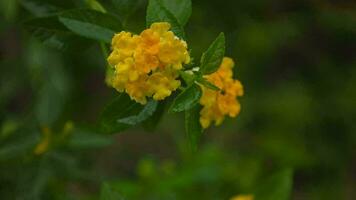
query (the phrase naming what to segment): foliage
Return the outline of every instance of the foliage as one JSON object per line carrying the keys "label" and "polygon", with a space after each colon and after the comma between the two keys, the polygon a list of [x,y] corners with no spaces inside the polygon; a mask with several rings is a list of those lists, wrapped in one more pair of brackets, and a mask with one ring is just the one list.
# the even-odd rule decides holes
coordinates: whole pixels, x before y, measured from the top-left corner
{"label": "foliage", "polygon": [[[319,199],[354,199],[355,191],[354,163],[356,142],[354,117],[356,113],[354,86],[356,82],[355,62],[352,54],[355,49],[355,4],[344,2],[294,2],[278,0],[273,2],[248,1],[132,0],[82,0],[78,1],[64,0],[1,0],[0,5],[0,194],[2,199],[195,199],[227,199],[240,194],[252,194],[256,200]],[[158,102],[151,99],[144,105],[132,101],[130,97],[105,86],[105,75],[112,73],[106,61],[109,50],[108,46],[114,34],[121,31],[140,32],[154,22],[168,21],[174,34],[187,41],[192,60],[179,75],[182,86],[168,98]],[[221,92],[221,88],[208,81],[204,76],[216,72],[225,54],[236,58],[236,70],[246,87],[246,97],[242,99],[243,111],[237,120],[230,120],[222,127],[203,130],[199,121],[201,106],[202,87]]]}

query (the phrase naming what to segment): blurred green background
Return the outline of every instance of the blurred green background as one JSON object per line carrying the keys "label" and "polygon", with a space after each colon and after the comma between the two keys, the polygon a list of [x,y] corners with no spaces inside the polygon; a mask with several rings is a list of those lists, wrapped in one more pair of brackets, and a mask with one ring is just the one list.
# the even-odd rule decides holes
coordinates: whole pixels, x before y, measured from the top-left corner
{"label": "blurred green background", "polygon": [[[104,84],[106,62],[97,42],[87,39],[74,39],[72,43],[44,44],[32,36],[23,26],[23,22],[34,17],[45,16],[62,10],[85,6],[85,2],[66,0],[0,0],[0,199],[97,199],[104,181],[119,192],[123,199],[228,199],[234,195],[254,193],[267,177],[278,172],[290,174],[293,170],[293,183],[290,199],[301,200],[352,200],[356,198],[356,2],[349,0],[251,0],[247,1],[229,0],[192,0],[193,10],[191,18],[185,29],[189,46],[195,61],[221,31],[225,32],[227,41],[227,55],[236,61],[235,74],[245,87],[245,96],[241,98],[242,112],[236,119],[226,119],[222,126],[211,128],[204,133],[198,153],[191,153],[187,147],[184,131],[183,114],[165,114],[154,132],[137,127],[112,136],[103,136],[92,129],[105,105],[117,93]],[[125,20],[126,30],[138,33],[145,28],[145,11],[147,2],[143,0],[132,0],[136,7],[128,17],[120,16],[120,0],[101,0],[104,7]],[[46,131],[46,126],[54,139],[47,152],[37,155],[34,150]]]}

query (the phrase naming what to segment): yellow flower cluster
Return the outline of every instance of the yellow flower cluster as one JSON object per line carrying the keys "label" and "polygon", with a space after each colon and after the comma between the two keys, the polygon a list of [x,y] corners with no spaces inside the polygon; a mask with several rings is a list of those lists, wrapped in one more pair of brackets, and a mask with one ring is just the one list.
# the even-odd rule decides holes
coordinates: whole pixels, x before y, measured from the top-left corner
{"label": "yellow flower cluster", "polygon": [[233,80],[233,73],[232,68],[234,67],[234,63],[232,59],[225,56],[218,70],[211,74],[203,76],[210,82],[221,89],[220,91],[213,90],[209,88],[202,86],[203,95],[200,100],[200,103],[203,107],[200,113],[200,122],[203,128],[209,127],[212,121],[215,121],[215,125],[220,125],[224,119],[225,115],[229,115],[231,117],[236,117],[239,113],[241,108],[240,104],[237,99],[237,96],[243,96],[243,87],[239,80]]}
{"label": "yellow flower cluster", "polygon": [[229,200],[253,200],[254,199],[253,195],[239,195],[237,196],[233,197]]}
{"label": "yellow flower cluster", "polygon": [[182,69],[182,65],[190,63],[190,57],[187,48],[186,42],[176,37],[170,29],[170,24],[165,22],[161,22],[152,24],[149,29],[144,30],[140,35],[134,35],[128,32],[123,31],[115,35],[112,40],[112,51],[107,60],[114,69],[114,73],[109,82],[114,88],[120,92],[126,92],[134,101],[144,104],[147,102],[147,97],[152,97],[156,100],[162,100],[171,95],[172,91],[176,90],[180,85],[180,81],[176,80],[179,74],[178,71]]}

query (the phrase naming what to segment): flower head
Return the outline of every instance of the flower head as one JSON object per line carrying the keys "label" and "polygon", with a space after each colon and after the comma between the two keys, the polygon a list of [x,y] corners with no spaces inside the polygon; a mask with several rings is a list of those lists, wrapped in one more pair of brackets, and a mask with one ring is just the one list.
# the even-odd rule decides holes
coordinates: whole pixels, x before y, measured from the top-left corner
{"label": "flower head", "polygon": [[253,200],[254,199],[253,195],[238,195],[233,197],[229,200]]}
{"label": "flower head", "polygon": [[243,95],[243,87],[240,81],[233,79],[233,73],[232,68],[234,67],[234,63],[231,58],[225,57],[222,62],[218,70],[211,74],[204,76],[207,80],[221,89],[220,91],[216,91],[206,87],[202,86],[203,95],[200,100],[200,103],[203,107],[200,113],[200,122],[203,128],[209,127],[212,122],[215,121],[215,125],[220,125],[224,119],[226,114],[231,117],[235,117],[239,114],[240,110],[240,104],[236,98]]}
{"label": "flower head", "polygon": [[112,51],[107,60],[114,69],[114,73],[108,82],[119,92],[126,92],[134,101],[144,104],[147,102],[147,97],[152,97],[156,100],[162,100],[167,97],[180,86],[180,81],[177,79],[178,75],[178,71],[182,69],[183,64],[188,64],[190,60],[186,42],[176,37],[170,29],[170,24],[165,22],[153,23],[150,28],[145,30],[138,35],[134,35],[128,32],[123,31],[115,35],[112,40]]}

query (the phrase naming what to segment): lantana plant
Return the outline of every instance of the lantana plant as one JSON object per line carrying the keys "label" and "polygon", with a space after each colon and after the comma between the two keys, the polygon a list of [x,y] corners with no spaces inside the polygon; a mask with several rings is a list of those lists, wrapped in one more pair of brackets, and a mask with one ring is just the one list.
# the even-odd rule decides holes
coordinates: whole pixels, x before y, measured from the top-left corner
{"label": "lantana plant", "polygon": [[[99,120],[98,127],[102,132],[112,134],[140,124],[153,127],[157,124],[164,111],[171,113],[185,112],[185,127],[190,145],[195,151],[200,137],[205,129],[209,128],[212,124],[220,125],[226,116],[235,117],[239,114],[241,107],[237,97],[243,96],[243,86],[239,81],[233,78],[233,68],[235,64],[233,59],[225,56],[225,36],[221,32],[202,55],[199,63],[193,63],[194,58],[190,55],[191,50],[187,42],[183,27],[188,22],[191,12],[191,0],[178,1],[162,0],[149,0],[146,15],[146,28],[139,34],[132,33],[125,28],[126,17],[119,19],[115,13],[110,13],[98,2],[94,0],[89,0],[85,2],[88,9],[67,10],[54,17],[49,16],[41,19],[30,20],[26,24],[35,35],[46,43],[54,45],[59,48],[67,48],[59,42],[64,37],[81,37],[98,41],[100,45],[107,64],[106,71],[106,84],[117,91],[118,95],[104,110]],[[47,30],[52,30],[45,25],[55,23],[59,24],[64,29],[55,37],[49,37]],[[40,30],[39,25],[43,26]]]}

